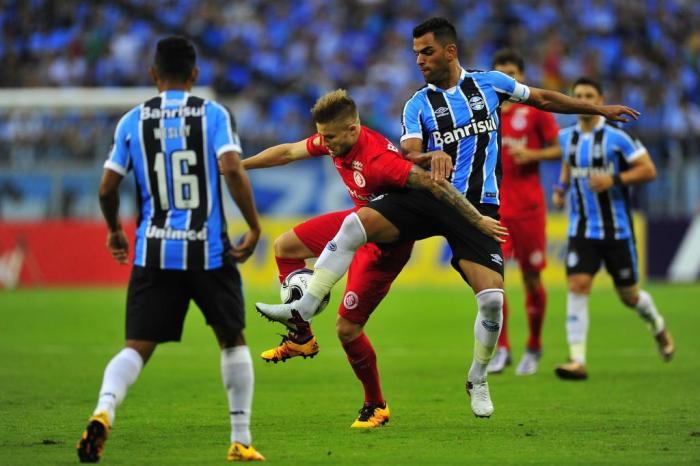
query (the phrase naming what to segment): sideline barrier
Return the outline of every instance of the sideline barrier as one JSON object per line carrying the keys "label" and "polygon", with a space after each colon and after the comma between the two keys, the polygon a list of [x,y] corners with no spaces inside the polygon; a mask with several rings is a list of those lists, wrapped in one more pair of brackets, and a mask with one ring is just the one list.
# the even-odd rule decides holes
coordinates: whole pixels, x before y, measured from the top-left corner
{"label": "sideline barrier", "polygon": [[[20,286],[89,286],[122,285],[128,281],[130,266],[121,266],[112,260],[105,247],[106,229],[101,221],[69,221],[23,222],[0,222],[0,256],[14,247],[20,237],[25,239],[28,249],[21,275]],[[449,262],[450,252],[443,238],[431,238],[417,243],[410,261],[395,283],[400,286],[461,286],[462,282],[458,274],[454,272]],[[240,269],[246,286],[261,287],[277,287],[277,274],[272,247],[274,239],[303,219],[283,219],[267,217],[262,219],[263,233],[255,253]],[[561,214],[550,214],[547,223],[548,250],[547,255],[548,265],[542,275],[546,285],[561,286],[565,283],[564,253],[566,242],[566,218]],[[635,215],[635,226],[641,278],[645,278],[646,262],[646,230],[645,219],[640,215]],[[511,261],[507,265],[506,286],[520,286],[520,274],[516,264]],[[245,224],[239,220],[230,224],[231,237],[234,242],[245,230]],[[606,273],[600,273],[596,280],[596,286],[610,286],[611,282]],[[125,228],[133,251],[133,223],[125,223]]]}

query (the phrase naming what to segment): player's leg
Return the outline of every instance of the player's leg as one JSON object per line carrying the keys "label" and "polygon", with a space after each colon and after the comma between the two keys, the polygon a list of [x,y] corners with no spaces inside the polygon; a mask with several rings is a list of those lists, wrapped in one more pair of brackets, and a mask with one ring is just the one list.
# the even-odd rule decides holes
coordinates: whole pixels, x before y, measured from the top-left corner
{"label": "player's leg", "polygon": [[316,262],[313,276],[310,281],[307,291],[300,300],[287,305],[270,305],[256,302],[256,309],[266,318],[284,323],[291,329],[296,329],[296,322],[309,322],[325,296],[347,271],[356,251],[367,242],[379,242],[390,243],[396,241],[399,237],[399,230],[381,214],[373,209],[363,207],[359,211],[351,213],[345,217],[337,233],[327,245]]}
{"label": "player's leg", "polygon": [[612,241],[605,250],[604,259],[607,270],[611,275],[615,284],[617,293],[621,300],[626,306],[636,310],[641,319],[647,323],[655,339],[660,356],[666,361],[670,360],[675,350],[673,339],[666,326],[664,319],[657,309],[652,297],[649,293],[638,286],[638,277],[636,248],[633,239]]}
{"label": "player's leg", "polygon": [[[493,357],[487,367],[487,372],[497,374],[502,372],[505,368],[511,364],[510,344],[508,334],[508,312],[507,297],[504,293],[501,329],[499,335],[496,350]],[[512,257],[514,253],[516,237],[512,232],[511,220],[504,217],[500,222],[508,229],[509,234],[506,238],[506,242],[502,245],[503,257],[504,261]]]}
{"label": "player's leg", "polygon": [[526,293],[526,313],[528,321],[529,335],[525,351],[516,369],[516,375],[530,375],[537,372],[542,351],[541,334],[546,307],[546,293],[541,280],[541,272],[546,266],[545,252],[546,248],[545,229],[546,218],[544,208],[531,213],[529,217],[518,219],[510,224],[509,232],[515,239],[515,254],[522,272],[524,286]]}
{"label": "player's leg", "polygon": [[251,355],[244,338],[245,314],[240,275],[233,261],[226,261],[222,267],[214,270],[189,272],[191,278],[189,283],[192,296],[204,315],[208,324],[212,327],[220,348],[220,364],[222,381],[227,396],[231,428],[230,444],[227,458],[232,461],[241,460],[261,460],[265,458],[252,447],[250,424],[254,384],[254,375]]}
{"label": "player's leg", "polygon": [[97,462],[101,458],[105,443],[115,419],[116,409],[125,397],[130,386],[134,383],[159,342],[170,341],[179,341],[187,308],[188,296],[183,292],[182,279],[182,272],[166,271],[135,266],[132,271],[127,294],[126,319],[126,341],[125,348],[112,358],[105,369],[96,407],[77,445],[78,455],[82,462]]}
{"label": "player's leg", "polygon": [[[357,209],[352,209],[344,211],[328,213],[308,220],[296,226],[276,239],[274,245],[275,255],[281,283],[291,272],[305,267],[305,259],[319,256],[326,245],[337,232],[346,216]],[[266,361],[275,363],[299,356],[304,358],[313,357],[319,352],[319,346],[308,322],[296,321],[295,331],[289,330],[287,335],[283,337],[281,343],[275,347],[262,352],[261,357]]]}
{"label": "player's leg", "polygon": [[364,403],[359,415],[351,427],[358,428],[367,428],[378,427],[389,421],[390,412],[382,394],[376,354],[370,340],[364,332],[364,327],[371,314],[388,292],[393,281],[398,275],[410,257],[413,242],[401,242],[390,246],[379,246],[370,243],[361,248],[356,255],[348,273],[347,287],[338,314],[336,329],[339,338],[355,374],[364,387]]}

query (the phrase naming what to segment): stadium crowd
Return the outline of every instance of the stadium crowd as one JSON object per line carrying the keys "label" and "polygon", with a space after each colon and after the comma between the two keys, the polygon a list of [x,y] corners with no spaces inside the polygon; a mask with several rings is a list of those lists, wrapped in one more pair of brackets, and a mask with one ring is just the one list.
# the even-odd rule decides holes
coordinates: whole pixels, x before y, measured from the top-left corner
{"label": "stadium crowd", "polygon": [[[563,2],[541,0],[480,2],[475,0],[420,0],[408,3],[397,0],[372,0],[275,2],[248,0],[244,2],[171,0],[102,2],[33,0],[25,2],[3,0],[0,12],[0,87],[65,86],[118,86],[151,85],[144,69],[150,64],[154,39],[173,32],[191,36],[200,48],[200,84],[214,87],[218,95],[232,95],[246,154],[271,144],[303,138],[310,130],[307,110],[321,93],[335,87],[346,87],[357,101],[365,123],[398,140],[401,105],[421,85],[410,44],[411,30],[417,21],[437,14],[451,18],[459,30],[463,66],[489,69],[492,53],[506,45],[520,50],[526,57],[528,83],[563,90],[582,73],[601,78],[610,98],[642,110],[643,118],[630,127],[648,146],[661,169],[669,173],[668,179],[683,175],[686,164],[699,166],[700,112],[700,31],[691,25],[700,23],[700,3],[689,0],[578,0]],[[52,115],[12,111],[0,118],[0,164],[16,166],[33,161],[65,160],[92,164],[102,160],[111,136],[104,128],[111,126],[118,115],[89,116],[67,115],[58,122]],[[49,139],[53,144],[25,144]]]}

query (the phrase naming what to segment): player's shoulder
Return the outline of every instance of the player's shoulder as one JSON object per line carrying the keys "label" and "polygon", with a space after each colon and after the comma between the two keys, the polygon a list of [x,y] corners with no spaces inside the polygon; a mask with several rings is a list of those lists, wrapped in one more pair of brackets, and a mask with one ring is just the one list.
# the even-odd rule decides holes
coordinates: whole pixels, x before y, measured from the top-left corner
{"label": "player's shoulder", "polygon": [[425,100],[426,95],[429,90],[429,85],[425,84],[415,91],[410,98],[407,99],[406,103],[406,107],[410,106],[421,105]]}
{"label": "player's shoulder", "polygon": [[626,131],[615,123],[610,121],[606,120],[602,128],[608,133],[615,136],[621,137],[625,137],[633,139],[636,139],[630,132]]}
{"label": "player's shoulder", "polygon": [[116,128],[116,132],[130,132],[134,128],[135,128],[138,122],[141,117],[141,112],[143,107],[143,103],[133,107],[128,111],[122,115],[117,124]]}
{"label": "player's shoulder", "polygon": [[576,132],[577,124],[574,124],[560,128],[559,133],[558,133],[560,137],[565,137],[571,135],[575,130]]}
{"label": "player's shoulder", "polygon": [[400,153],[397,147],[385,136],[379,132],[363,125],[363,130],[367,137],[367,146],[365,152],[367,157],[375,157],[383,154],[386,152],[392,152],[400,155]]}

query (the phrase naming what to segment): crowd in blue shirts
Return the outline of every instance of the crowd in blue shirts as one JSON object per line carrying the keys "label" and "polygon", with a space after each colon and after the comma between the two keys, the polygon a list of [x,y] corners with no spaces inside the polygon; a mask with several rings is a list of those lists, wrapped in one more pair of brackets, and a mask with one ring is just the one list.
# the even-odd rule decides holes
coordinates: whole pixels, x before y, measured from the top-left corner
{"label": "crowd in blue shirts", "polygon": [[[359,103],[363,121],[396,141],[400,133],[399,116],[404,102],[422,84],[411,47],[411,28],[431,16],[446,16],[457,26],[462,66],[488,69],[493,52],[508,45],[520,51],[525,57],[528,84],[563,90],[579,75],[590,75],[602,79],[608,98],[640,109],[644,117],[628,128],[646,142],[662,167],[676,157],[686,158],[697,149],[700,132],[700,28],[700,3],[687,0],[584,0],[558,1],[398,0],[303,0],[291,2],[204,0],[128,0],[112,2],[28,0],[22,1],[3,0],[0,10],[0,87],[59,86],[139,86],[152,84],[147,73],[156,39],[176,32],[193,38],[199,49],[200,84],[214,87],[219,96],[231,96],[247,154],[274,143],[300,139],[312,131],[308,110],[320,93],[336,87],[345,87]],[[17,164],[27,159],[16,154],[17,142],[47,139],[54,143],[36,152],[30,160],[59,160],[95,163],[102,159],[116,115],[66,116],[70,121],[55,124],[55,117],[24,112],[6,114],[0,120],[0,164]]]}

